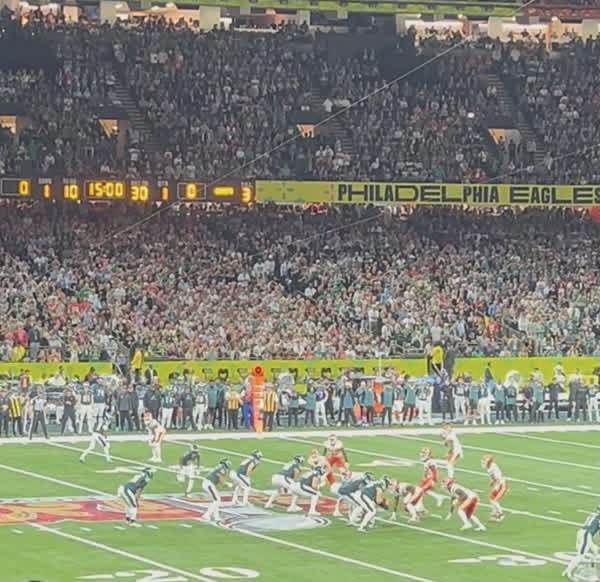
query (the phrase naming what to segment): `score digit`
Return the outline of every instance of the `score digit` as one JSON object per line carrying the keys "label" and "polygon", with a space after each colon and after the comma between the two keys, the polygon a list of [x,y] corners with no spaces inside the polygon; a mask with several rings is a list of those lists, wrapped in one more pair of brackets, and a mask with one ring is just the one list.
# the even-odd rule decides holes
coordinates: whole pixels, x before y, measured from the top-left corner
{"label": "score digit", "polygon": [[79,185],[74,183],[63,184],[63,199],[67,200],[76,201],[80,200],[80,194]]}
{"label": "score digit", "polygon": [[147,185],[143,184],[133,184],[131,187],[131,200],[135,202],[147,202],[149,199],[149,189]]}

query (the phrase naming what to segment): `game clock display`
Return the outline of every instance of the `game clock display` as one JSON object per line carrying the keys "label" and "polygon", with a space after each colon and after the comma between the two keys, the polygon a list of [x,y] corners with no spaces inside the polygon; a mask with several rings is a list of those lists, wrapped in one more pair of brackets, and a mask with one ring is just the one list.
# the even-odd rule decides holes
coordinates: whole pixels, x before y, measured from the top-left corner
{"label": "game clock display", "polygon": [[0,199],[40,200],[76,202],[127,202],[135,204],[166,203],[220,203],[249,204],[254,201],[254,184],[250,182],[229,182],[225,184],[213,184],[187,180],[179,181],[155,179],[151,180],[79,179],[65,177],[53,178],[32,178],[13,177],[9,178],[0,178]]}

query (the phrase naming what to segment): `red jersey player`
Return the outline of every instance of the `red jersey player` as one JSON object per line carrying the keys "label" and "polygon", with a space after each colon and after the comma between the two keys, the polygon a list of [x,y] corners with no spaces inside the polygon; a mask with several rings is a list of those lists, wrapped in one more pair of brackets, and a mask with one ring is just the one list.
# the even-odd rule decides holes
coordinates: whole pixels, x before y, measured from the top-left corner
{"label": "red jersey player", "polygon": [[329,470],[326,475],[327,482],[331,485],[335,482],[335,476],[333,472],[333,468],[337,467],[342,474],[346,474],[349,470],[348,460],[344,448],[343,443],[339,440],[335,434],[331,434],[325,443],[324,448],[324,454],[326,458]]}
{"label": "red jersey player", "polygon": [[438,507],[442,505],[444,497],[434,491],[435,487],[439,482],[439,471],[436,462],[432,458],[432,453],[430,448],[423,448],[420,452],[420,458],[424,466],[424,472],[423,477],[419,483],[419,487],[423,490],[424,494],[431,496],[435,500]]}
{"label": "red jersey player", "polygon": [[451,478],[447,478],[443,482],[444,487],[448,490],[452,497],[450,511],[446,519],[450,519],[454,509],[456,509],[457,514],[463,523],[461,530],[472,529],[474,526],[476,531],[486,531],[485,527],[475,515],[475,511],[479,501],[477,494],[471,490],[463,486],[458,484]]}
{"label": "red jersey player", "polygon": [[485,455],[482,459],[482,466],[487,472],[490,479],[490,493],[489,497],[492,508],[492,512],[490,518],[493,521],[502,521],[504,514],[501,506],[499,502],[508,490],[508,484],[499,467],[495,462],[493,456],[489,455]]}

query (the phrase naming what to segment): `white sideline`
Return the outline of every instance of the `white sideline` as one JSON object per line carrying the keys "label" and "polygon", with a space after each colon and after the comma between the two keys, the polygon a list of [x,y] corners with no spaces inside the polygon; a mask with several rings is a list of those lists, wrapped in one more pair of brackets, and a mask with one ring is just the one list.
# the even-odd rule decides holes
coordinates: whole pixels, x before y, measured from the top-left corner
{"label": "white sideline", "polygon": [[[580,443],[575,441],[571,441],[535,436],[524,434],[508,433],[507,436],[519,439],[523,439],[534,440],[559,445],[565,445],[574,446],[578,448],[584,448],[598,450],[600,451],[600,445],[595,445],[587,443]],[[598,431],[598,440],[600,443],[600,431]]]}
{"label": "white sideline", "polygon": [[[417,576],[356,559],[311,547],[243,529],[236,528],[234,531],[269,542],[293,548],[307,553],[316,554],[322,557],[387,574],[415,582],[441,582],[431,579]],[[30,526],[38,530],[74,541],[136,561],[189,577],[204,582],[214,582],[214,580],[194,573],[160,563],[145,557],[118,549],[114,547],[35,523],[31,523]],[[2,465],[2,468],[26,474],[31,477],[48,480],[46,476]],[[83,487],[63,481],[64,485],[79,489],[86,489]],[[97,494],[97,490],[89,489],[92,493]]]}
{"label": "white sideline", "polygon": [[[201,439],[211,441],[229,439],[237,440],[256,439],[266,439],[286,437],[312,438],[322,437],[328,432],[324,430],[299,430],[297,431],[269,432],[258,433],[254,432],[222,432],[204,431],[176,434],[176,439],[187,441]],[[455,427],[455,431],[459,434],[538,433],[592,432],[600,430],[600,424],[590,424],[574,425],[540,426],[536,425]],[[347,429],[331,426],[332,430],[344,437],[365,436],[415,436],[440,435],[440,427],[408,428],[404,427],[392,428],[379,428]],[[140,433],[130,434],[111,434],[111,441],[117,442],[138,441],[147,441],[147,433]],[[49,442],[68,443],[89,442],[89,435],[71,435],[69,436],[52,436]],[[31,441],[26,437],[0,439],[0,445],[39,443],[48,442],[43,439],[37,438]],[[166,440],[170,438],[167,432]]]}
{"label": "white sideline", "polygon": [[[425,532],[447,538],[461,541],[488,548],[515,553],[562,564],[563,562],[551,557],[542,556],[513,548],[510,548],[462,536],[439,531],[418,526],[391,521],[383,518],[381,521],[389,524]],[[197,445],[204,449],[240,457],[246,456],[245,454],[225,449]],[[281,465],[285,461],[279,461],[263,457],[263,461],[273,464]],[[544,516],[535,516],[538,517],[543,517],[544,520],[565,523],[565,520]],[[137,463],[137,461],[120,457],[113,457],[113,459],[129,463]],[[55,443],[57,447],[80,451],[76,447]],[[172,438],[171,444],[187,446],[187,443],[179,442]],[[156,466],[156,468],[167,472],[175,472],[172,470],[164,467]],[[574,522],[568,522],[567,525],[579,526],[579,524]],[[100,456],[103,453],[93,452],[91,453]]]}

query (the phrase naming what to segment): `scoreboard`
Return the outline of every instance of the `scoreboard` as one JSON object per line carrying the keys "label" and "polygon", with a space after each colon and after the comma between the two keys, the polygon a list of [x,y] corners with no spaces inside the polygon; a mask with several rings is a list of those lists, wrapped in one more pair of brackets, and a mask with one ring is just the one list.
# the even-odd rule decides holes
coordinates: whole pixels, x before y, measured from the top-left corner
{"label": "scoreboard", "polygon": [[166,203],[217,203],[250,204],[255,200],[254,182],[229,181],[225,183],[208,183],[186,180],[179,181],[155,179],[129,179],[125,180],[107,179],[85,179],[62,177],[51,177],[25,178],[13,177],[0,179],[0,199],[39,200],[77,202],[94,201],[127,202],[135,204]]}

